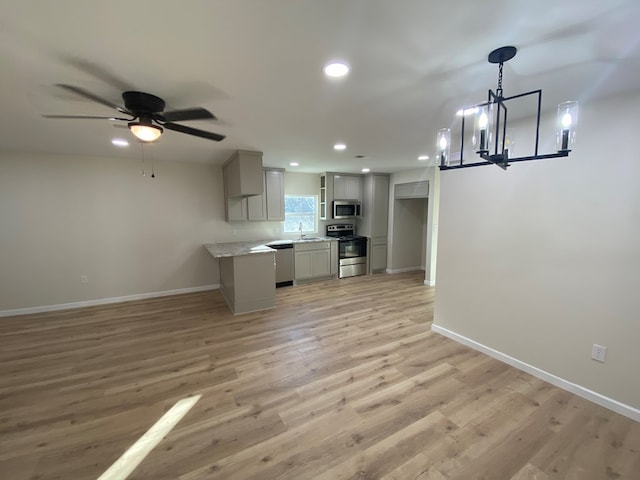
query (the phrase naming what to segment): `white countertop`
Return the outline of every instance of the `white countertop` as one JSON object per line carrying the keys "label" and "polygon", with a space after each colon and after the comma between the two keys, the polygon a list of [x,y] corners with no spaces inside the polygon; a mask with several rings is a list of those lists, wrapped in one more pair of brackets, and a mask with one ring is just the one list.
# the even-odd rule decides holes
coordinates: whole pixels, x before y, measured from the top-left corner
{"label": "white countertop", "polygon": [[330,241],[338,241],[334,238],[328,237],[308,237],[310,238],[296,239],[262,240],[238,242],[217,243],[205,244],[204,246],[214,258],[229,257],[257,254],[272,253],[277,251],[268,245],[277,245],[299,243],[319,242]]}

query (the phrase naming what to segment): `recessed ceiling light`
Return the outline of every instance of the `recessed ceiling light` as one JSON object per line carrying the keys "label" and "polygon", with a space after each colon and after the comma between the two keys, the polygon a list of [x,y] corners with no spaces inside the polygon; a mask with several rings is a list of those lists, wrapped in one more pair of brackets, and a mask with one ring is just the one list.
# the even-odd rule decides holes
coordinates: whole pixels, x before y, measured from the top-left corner
{"label": "recessed ceiling light", "polygon": [[360,170],[364,173],[366,173],[370,172],[370,169],[368,168],[362,168],[362,170]]}
{"label": "recessed ceiling light", "polygon": [[346,149],[346,145],[342,143],[338,143],[334,145],[334,149],[340,151],[344,150]]}
{"label": "recessed ceiling light", "polygon": [[325,65],[323,68],[325,75],[336,78],[345,76],[349,71],[349,67],[346,63],[340,62],[333,62]]}
{"label": "recessed ceiling light", "polygon": [[468,116],[477,113],[478,109],[477,107],[470,107],[472,108],[462,109],[458,110],[456,113],[457,116]]}
{"label": "recessed ceiling light", "polygon": [[110,142],[114,145],[120,147],[127,147],[129,146],[129,142],[127,140],[120,138],[115,138]]}
{"label": "recessed ceiling light", "polygon": [[297,162],[290,162],[290,164],[289,165],[293,167],[295,167],[299,166],[299,163]]}
{"label": "recessed ceiling light", "polygon": [[422,156],[418,156],[418,160],[423,161],[430,159],[428,155],[420,155]]}

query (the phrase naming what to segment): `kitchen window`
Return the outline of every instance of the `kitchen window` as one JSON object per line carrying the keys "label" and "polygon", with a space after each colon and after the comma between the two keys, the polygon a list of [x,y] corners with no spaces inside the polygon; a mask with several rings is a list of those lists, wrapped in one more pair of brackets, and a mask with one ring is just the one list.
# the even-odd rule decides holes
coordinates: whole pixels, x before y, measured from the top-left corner
{"label": "kitchen window", "polygon": [[317,195],[285,195],[285,212],[284,233],[300,233],[300,225],[302,225],[302,233],[317,233]]}

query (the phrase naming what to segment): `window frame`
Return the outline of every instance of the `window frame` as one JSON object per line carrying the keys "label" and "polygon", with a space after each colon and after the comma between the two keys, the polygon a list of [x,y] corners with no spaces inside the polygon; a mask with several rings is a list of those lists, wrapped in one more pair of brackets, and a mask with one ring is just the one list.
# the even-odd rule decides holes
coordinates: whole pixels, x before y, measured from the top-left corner
{"label": "window frame", "polygon": [[[315,234],[318,232],[319,210],[318,195],[310,194],[285,194],[284,203],[284,210],[285,220],[283,223],[283,234]],[[302,230],[302,232],[297,228],[293,230],[287,230],[287,218],[289,215],[300,216],[308,216],[312,213],[303,213],[287,212],[287,197],[306,198],[312,198],[314,207],[312,214],[313,214],[313,230]],[[295,221],[296,225],[297,225],[301,222]]]}

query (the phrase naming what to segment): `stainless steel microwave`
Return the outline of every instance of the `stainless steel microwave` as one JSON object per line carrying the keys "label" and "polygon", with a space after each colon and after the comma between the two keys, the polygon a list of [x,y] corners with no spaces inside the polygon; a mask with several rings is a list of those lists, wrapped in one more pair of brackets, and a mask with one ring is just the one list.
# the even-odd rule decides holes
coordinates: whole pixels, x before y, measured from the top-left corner
{"label": "stainless steel microwave", "polygon": [[355,200],[337,200],[333,202],[333,206],[332,219],[345,219],[356,218],[361,216],[361,206],[359,201]]}

